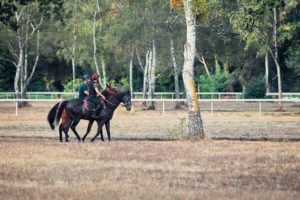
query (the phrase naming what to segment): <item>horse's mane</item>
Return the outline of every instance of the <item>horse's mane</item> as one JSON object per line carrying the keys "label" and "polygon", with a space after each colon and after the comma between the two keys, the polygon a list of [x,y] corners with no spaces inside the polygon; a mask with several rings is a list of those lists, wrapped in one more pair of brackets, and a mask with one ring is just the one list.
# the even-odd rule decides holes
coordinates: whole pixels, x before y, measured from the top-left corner
{"label": "horse's mane", "polygon": [[126,92],[121,91],[116,94],[111,97],[113,97],[117,99],[119,99],[123,98],[126,94]]}

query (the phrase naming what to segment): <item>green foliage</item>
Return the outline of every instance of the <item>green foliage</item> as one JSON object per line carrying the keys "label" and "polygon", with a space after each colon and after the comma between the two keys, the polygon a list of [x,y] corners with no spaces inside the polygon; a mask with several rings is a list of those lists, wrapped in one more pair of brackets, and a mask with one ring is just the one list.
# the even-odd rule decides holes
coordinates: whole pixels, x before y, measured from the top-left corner
{"label": "green foliage", "polygon": [[209,16],[209,12],[208,7],[206,1],[207,0],[192,0],[191,9],[193,14],[196,18],[196,20],[200,21],[205,23],[208,22]]}
{"label": "green foliage", "polygon": [[[212,81],[205,75],[200,76],[200,91],[241,91],[243,86],[255,77],[264,72],[264,56],[267,50],[266,41],[273,48],[272,44],[273,18],[272,9],[275,5],[278,9],[279,21],[278,26],[279,60],[282,67],[283,92],[298,92],[300,88],[299,82],[300,68],[299,60],[300,54],[299,38],[300,34],[300,4],[298,0],[289,0],[285,1],[277,0],[231,0],[227,1],[211,0],[189,0],[192,4],[192,11],[199,23],[208,22],[204,25],[196,27],[196,41],[197,53],[204,57],[208,67],[216,66],[215,72],[211,76]],[[154,38],[157,45],[157,74],[163,72],[156,82],[156,91],[174,91],[174,82],[172,64],[170,57],[170,34],[174,39],[175,53],[180,75],[183,62],[182,48],[186,41],[186,36],[183,9],[177,9],[170,12],[169,4],[164,1],[158,0],[113,1],[101,0],[96,1],[92,0],[81,1],[77,0],[78,5],[75,18],[77,23],[76,68],[77,79],[88,66],[91,73],[96,71],[93,54],[93,25],[94,13],[97,12],[96,19],[96,39],[97,47],[96,58],[101,68],[103,59],[105,63],[108,82],[121,89],[128,90],[128,67],[131,50],[136,46],[141,57],[141,62],[145,66],[145,54]],[[14,10],[21,11],[22,6],[27,6],[34,19],[34,23],[38,23],[38,13],[44,13],[44,21],[40,30],[41,37],[40,46],[41,57],[29,89],[34,90],[63,90],[62,85],[64,83],[65,91],[72,91],[72,81],[65,84],[65,80],[72,79],[71,57],[73,40],[73,28],[74,0],[47,0],[36,1],[30,0],[18,1],[6,1],[9,5],[0,4],[0,58],[0,90],[13,90],[15,68],[9,60],[16,60],[11,48],[17,54],[18,46],[14,27],[15,19]],[[135,55],[133,61],[133,87],[135,91],[141,91],[143,74]],[[35,49],[35,38],[30,36],[29,46],[33,49],[30,53],[29,70],[34,61]],[[270,79],[276,77],[276,69],[269,53]],[[195,77],[205,73],[204,67],[195,68]],[[271,84],[271,90],[276,87],[276,79]],[[215,61],[215,55],[218,59],[217,65]],[[78,80],[77,87],[82,82]],[[100,5],[98,10],[96,2]],[[22,24],[27,23],[23,19]],[[8,47],[8,42],[12,47]],[[262,35],[265,41],[261,39]]]}
{"label": "green foliage", "polygon": [[247,99],[254,99],[265,98],[266,92],[265,82],[263,76],[258,76],[260,77],[254,77],[246,86],[244,96]]}
{"label": "green foliage", "polygon": [[199,79],[200,91],[203,92],[225,92],[226,90],[226,81],[228,80],[228,76],[227,76],[225,71],[223,72],[221,71],[220,66],[217,65],[215,74],[211,75],[211,79],[209,79],[208,75],[200,75]]}
{"label": "green foliage", "polygon": [[[64,92],[72,92],[73,85],[73,81],[72,80],[68,81],[66,84],[63,84],[64,88]],[[79,88],[82,82],[82,79],[75,79],[75,87],[76,91],[79,91]]]}
{"label": "green foliage", "polygon": [[114,80],[110,81],[110,85],[123,91],[129,91],[130,88],[128,78],[123,78],[119,81],[121,82],[117,82]]}
{"label": "green foliage", "polygon": [[[293,70],[297,77],[298,76],[299,78],[300,74],[300,43],[299,43],[297,44],[292,46],[288,51],[288,55],[289,55],[286,61],[287,67]],[[300,42],[300,40],[298,41]]]}

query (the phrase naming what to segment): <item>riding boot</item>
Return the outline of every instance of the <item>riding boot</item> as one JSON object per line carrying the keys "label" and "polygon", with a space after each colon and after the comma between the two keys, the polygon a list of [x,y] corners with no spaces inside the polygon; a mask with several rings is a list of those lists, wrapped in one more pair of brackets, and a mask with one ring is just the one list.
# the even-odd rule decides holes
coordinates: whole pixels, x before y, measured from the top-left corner
{"label": "riding boot", "polygon": [[106,110],[106,105],[104,101],[105,100],[101,100],[102,106],[102,110]]}
{"label": "riding boot", "polygon": [[92,115],[92,118],[99,118],[100,116],[99,117],[100,113],[101,110],[102,106],[102,105],[97,105],[97,106]]}

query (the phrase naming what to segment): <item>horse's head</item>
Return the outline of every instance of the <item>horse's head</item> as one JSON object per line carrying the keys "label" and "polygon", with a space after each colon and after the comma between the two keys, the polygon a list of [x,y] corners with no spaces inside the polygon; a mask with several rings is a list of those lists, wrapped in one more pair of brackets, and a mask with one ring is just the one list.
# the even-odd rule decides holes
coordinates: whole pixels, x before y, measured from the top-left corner
{"label": "horse's head", "polygon": [[131,95],[129,91],[127,92],[126,93],[123,97],[122,100],[123,104],[124,102],[124,107],[126,107],[127,111],[130,111],[132,106],[131,101]]}
{"label": "horse's head", "polygon": [[106,91],[107,91],[109,96],[112,96],[118,93],[118,90],[116,88],[109,86],[111,85],[106,84]]}

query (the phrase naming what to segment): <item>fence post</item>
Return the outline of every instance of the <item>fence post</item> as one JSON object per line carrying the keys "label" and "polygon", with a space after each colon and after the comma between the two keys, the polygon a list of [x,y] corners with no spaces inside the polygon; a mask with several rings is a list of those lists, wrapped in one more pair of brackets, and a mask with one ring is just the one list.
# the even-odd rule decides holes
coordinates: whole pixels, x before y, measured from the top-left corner
{"label": "fence post", "polygon": [[16,101],[16,116],[18,116],[18,101]]}
{"label": "fence post", "polygon": [[165,116],[165,102],[163,100],[163,109],[162,116]]}
{"label": "fence post", "polygon": [[262,102],[260,100],[259,102],[259,116],[261,116],[262,106]]}

